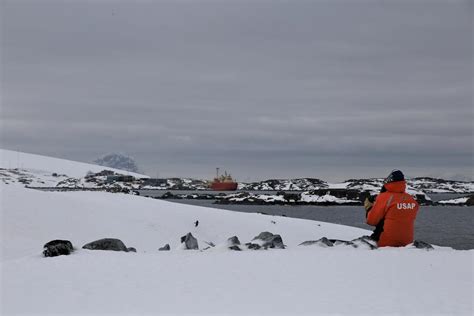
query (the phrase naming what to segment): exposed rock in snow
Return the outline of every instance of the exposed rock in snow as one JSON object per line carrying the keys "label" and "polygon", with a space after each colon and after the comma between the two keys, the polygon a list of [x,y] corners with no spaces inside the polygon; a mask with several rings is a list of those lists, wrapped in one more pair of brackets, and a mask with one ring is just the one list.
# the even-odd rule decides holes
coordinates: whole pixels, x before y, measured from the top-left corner
{"label": "exposed rock in snow", "polygon": [[195,250],[199,249],[198,242],[196,238],[190,233],[189,233],[186,235],[181,237],[181,242],[183,245],[184,249],[191,250]]}
{"label": "exposed rock in snow", "polygon": [[41,187],[54,187],[58,182],[68,180],[68,176],[63,174],[53,173],[47,171],[43,171],[20,169],[8,169],[0,168],[0,182],[7,184],[15,184],[24,186]]}
{"label": "exposed rock in snow", "polygon": [[350,246],[354,248],[359,248],[372,250],[377,248],[377,243],[368,236],[363,236],[349,241],[336,239],[329,239],[325,237],[314,241],[306,241],[300,244],[300,246],[316,246],[323,247],[346,246]]}
{"label": "exposed rock in snow", "polygon": [[474,206],[474,194],[470,196],[466,202],[466,205],[469,206]]}
{"label": "exposed rock in snow", "polygon": [[[55,314],[68,315],[111,314],[173,314],[188,315],[193,313],[246,315],[253,314],[313,315],[320,314],[389,314],[430,315],[434,314],[461,315],[472,315],[472,279],[466,276],[471,275],[473,250],[461,251],[435,246],[433,251],[427,252],[414,247],[386,248],[370,251],[363,248],[343,247],[320,248],[296,247],[301,241],[329,236],[349,241],[370,231],[351,227],[278,216],[278,225],[272,224],[267,216],[219,210],[121,194],[108,194],[104,192],[43,192],[12,185],[1,185],[2,203],[0,210],[2,221],[2,250],[0,257],[2,270],[2,296],[1,313],[7,315]],[[181,232],[190,230],[193,222],[197,218],[203,222],[193,233],[199,241],[212,240],[219,244],[227,242],[230,231],[242,240],[249,240],[259,232],[277,229],[285,238],[286,250],[258,252],[246,251],[236,252],[213,248],[208,251],[157,253],[156,246],[180,236]],[[79,249],[70,257],[61,257],[51,260],[38,259],[38,241],[51,240],[58,236],[83,244],[101,232],[129,240],[141,250],[135,255],[112,251],[95,252]],[[402,292],[398,286],[384,287],[385,294],[380,297],[380,286],[384,284],[410,284]],[[381,298],[376,300],[366,300],[374,297]],[[87,304],[79,298],[87,298]]]}
{"label": "exposed rock in snow", "polygon": [[159,197],[161,199],[189,199],[206,200],[210,200],[218,198],[225,195],[224,193],[214,194],[201,194],[197,193],[191,194],[174,194],[168,191]]}
{"label": "exposed rock in snow", "polygon": [[426,193],[474,193],[474,181],[462,181],[446,180],[437,178],[425,177],[416,177],[418,178],[409,179],[408,181],[409,185],[415,189],[420,190]]}
{"label": "exposed rock in snow", "polygon": [[209,186],[208,181],[204,180],[195,179],[187,178],[165,178],[161,179],[142,179],[140,186],[140,189],[146,189],[169,190],[209,190]]}
{"label": "exposed rock in snow", "polygon": [[334,244],[325,237],[322,237],[322,238],[312,241],[306,241],[300,244],[300,246],[311,246],[315,245],[323,247],[332,247],[333,245]]}
{"label": "exposed rock in snow", "polygon": [[249,248],[247,249],[256,250],[262,249],[260,248],[262,247],[258,244],[249,242],[249,243],[244,244]]}
{"label": "exposed rock in snow", "polygon": [[423,241],[417,240],[416,240],[413,242],[413,246],[416,248],[421,249],[432,250],[435,248],[432,245]]}
{"label": "exposed rock in snow", "polygon": [[361,237],[351,240],[352,246],[356,248],[362,248],[372,250],[378,248],[377,243],[377,242],[373,240],[368,236],[361,236]]}
{"label": "exposed rock in snow", "polygon": [[[304,178],[300,179],[275,179],[249,183],[239,183],[239,190],[253,190],[272,191],[270,190],[285,191],[305,191],[318,190],[327,188],[338,189],[353,189],[361,191],[369,191],[373,193],[378,193],[383,183],[384,178],[358,179],[350,179],[340,183],[328,183],[319,179]],[[425,177],[418,177],[420,178],[407,179],[407,188],[410,194],[417,194],[417,192],[432,193],[469,193],[474,192],[474,182],[448,180]]]}
{"label": "exposed rock in snow", "polygon": [[135,252],[137,251],[133,248],[127,248],[123,242],[121,240],[113,238],[106,238],[94,241],[87,244],[82,247],[83,249],[96,250],[102,250],[121,251],[128,252],[130,251]]}
{"label": "exposed rock in snow", "polygon": [[272,248],[283,249],[286,247],[285,246],[282,239],[280,235],[271,233],[269,232],[262,232],[257,236],[252,239],[252,244],[256,244],[265,249]]}
{"label": "exposed rock in snow", "polygon": [[[286,204],[293,205],[338,205],[342,204],[347,205],[360,205],[362,204],[361,200],[355,199],[349,199],[344,196],[344,194],[340,194],[341,197],[337,197],[327,190],[321,190],[320,196],[316,193],[320,191],[285,194],[283,191],[276,194],[258,194],[246,192],[241,192],[220,196],[216,196],[217,200],[216,203],[221,204],[237,204],[260,205],[282,205]],[[354,190],[354,196],[361,193]],[[363,193],[364,198],[367,194]]]}
{"label": "exposed rock in snow", "polygon": [[168,251],[170,250],[170,246],[171,245],[167,244],[166,245],[158,249],[160,251]]}
{"label": "exposed rock in snow", "polygon": [[326,182],[319,179],[311,178],[303,178],[299,179],[270,179],[268,180],[250,183],[239,183],[238,190],[261,191],[274,190],[281,191],[295,191],[312,190],[324,188],[328,186]]}
{"label": "exposed rock in snow", "polygon": [[[370,179],[351,179],[346,181],[342,183],[334,184],[329,184],[329,189],[347,189],[359,191],[359,192],[372,195],[377,195],[380,191],[383,185],[384,179],[380,178],[374,178]],[[407,180],[407,185],[406,192],[410,194],[421,204],[430,204],[431,199],[422,191],[411,186],[410,184],[410,180]]]}
{"label": "exposed rock in snow", "polygon": [[232,236],[234,237],[230,237],[227,241],[227,245],[228,249],[237,251],[241,251],[242,250],[240,247],[241,244],[240,241],[237,236]]}
{"label": "exposed rock in snow", "polygon": [[63,255],[68,255],[74,251],[73,246],[71,242],[67,240],[52,240],[44,245],[43,255],[46,257],[53,257]]}

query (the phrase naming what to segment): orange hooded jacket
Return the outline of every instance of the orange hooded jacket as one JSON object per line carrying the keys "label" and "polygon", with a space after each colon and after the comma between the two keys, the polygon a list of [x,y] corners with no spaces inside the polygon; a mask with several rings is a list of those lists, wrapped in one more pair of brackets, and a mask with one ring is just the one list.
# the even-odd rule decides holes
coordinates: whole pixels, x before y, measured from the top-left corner
{"label": "orange hooded jacket", "polygon": [[384,220],[383,230],[378,241],[378,247],[391,246],[398,247],[407,245],[413,242],[414,236],[414,223],[419,207],[415,199],[410,195],[405,193],[406,185],[406,181],[398,181],[384,184],[387,191],[379,194],[376,199],[373,206],[368,213],[367,220],[367,224],[375,226],[382,220]]}

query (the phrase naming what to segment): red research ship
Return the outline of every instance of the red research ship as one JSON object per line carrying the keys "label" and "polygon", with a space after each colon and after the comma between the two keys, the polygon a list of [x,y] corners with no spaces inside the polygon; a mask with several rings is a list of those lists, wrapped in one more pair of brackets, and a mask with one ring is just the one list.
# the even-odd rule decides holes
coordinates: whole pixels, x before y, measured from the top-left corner
{"label": "red research ship", "polygon": [[237,189],[238,183],[233,180],[230,174],[227,174],[227,172],[224,172],[224,175],[219,176],[219,168],[216,168],[216,176],[210,184],[210,188],[213,190],[220,191],[233,191]]}

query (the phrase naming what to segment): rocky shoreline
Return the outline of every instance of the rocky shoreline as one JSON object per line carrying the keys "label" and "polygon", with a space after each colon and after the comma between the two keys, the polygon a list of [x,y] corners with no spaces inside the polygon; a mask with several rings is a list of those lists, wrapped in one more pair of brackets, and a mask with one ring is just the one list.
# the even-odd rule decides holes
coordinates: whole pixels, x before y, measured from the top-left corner
{"label": "rocky shoreline", "polygon": [[[317,205],[321,206],[344,205],[353,206],[358,205],[362,205],[366,197],[373,196],[372,192],[368,191],[360,191],[352,189],[320,189],[303,192],[293,192],[289,193],[284,191],[280,191],[275,194],[260,194],[243,191],[235,193],[203,194],[196,193],[190,194],[174,194],[169,191],[159,197],[153,197],[160,199],[172,199],[177,200],[182,199],[215,200],[214,203],[227,205],[231,204],[246,205]],[[421,205],[436,205],[425,195],[420,194],[415,196],[418,201]]]}
{"label": "rocky shoreline", "polygon": [[[84,178],[73,178],[54,173],[50,174],[37,174],[27,170],[13,169],[0,169],[0,179],[5,183],[18,183],[31,188],[46,190],[71,191],[105,191],[117,193],[124,193],[139,194],[139,190],[155,190],[165,192],[159,199],[184,199],[215,200],[216,204],[273,205],[319,205],[323,206],[340,205],[362,205],[366,197],[377,195],[383,184],[383,179],[374,178],[370,179],[349,179],[344,182],[331,184],[317,178],[285,179],[273,179],[250,183],[239,183],[238,191],[219,192],[214,193],[209,191],[206,181],[183,178],[156,179],[148,178],[137,178],[107,170],[96,173],[88,173]],[[407,180],[407,192],[415,197],[421,205],[474,205],[472,194],[474,190],[474,182],[455,181],[431,178],[415,178]],[[451,193],[466,194],[465,197],[436,202],[431,201],[427,193]],[[190,193],[177,193],[181,190],[193,192]],[[255,191],[269,191],[260,193]]]}

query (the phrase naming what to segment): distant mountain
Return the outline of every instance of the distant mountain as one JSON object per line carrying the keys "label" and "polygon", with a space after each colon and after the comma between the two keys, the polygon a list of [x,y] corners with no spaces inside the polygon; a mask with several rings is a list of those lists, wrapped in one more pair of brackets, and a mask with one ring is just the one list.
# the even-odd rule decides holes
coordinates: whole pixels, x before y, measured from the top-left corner
{"label": "distant mountain", "polygon": [[105,155],[100,158],[95,160],[94,163],[103,166],[133,172],[138,173],[139,171],[138,167],[135,161],[131,158],[122,154],[115,153],[111,153]]}

